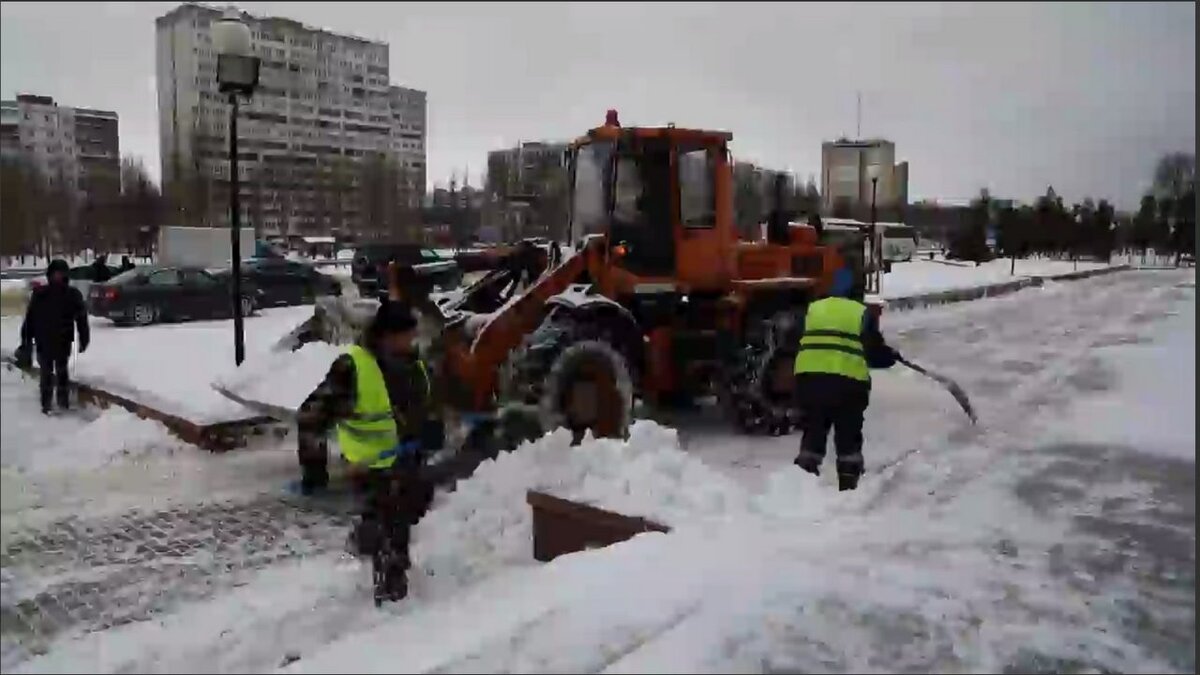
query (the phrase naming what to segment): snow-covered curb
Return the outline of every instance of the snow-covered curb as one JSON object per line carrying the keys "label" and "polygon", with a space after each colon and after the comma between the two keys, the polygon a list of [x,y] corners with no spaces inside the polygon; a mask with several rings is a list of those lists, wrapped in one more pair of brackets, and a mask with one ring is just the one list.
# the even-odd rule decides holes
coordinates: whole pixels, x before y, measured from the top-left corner
{"label": "snow-covered curb", "polygon": [[1026,288],[1042,286],[1046,281],[1073,281],[1131,269],[1129,265],[1114,266],[1053,275],[1033,276],[1018,278],[1012,281],[982,285],[966,288],[957,288],[882,300],[888,310],[905,310],[973,300],[1007,294]]}

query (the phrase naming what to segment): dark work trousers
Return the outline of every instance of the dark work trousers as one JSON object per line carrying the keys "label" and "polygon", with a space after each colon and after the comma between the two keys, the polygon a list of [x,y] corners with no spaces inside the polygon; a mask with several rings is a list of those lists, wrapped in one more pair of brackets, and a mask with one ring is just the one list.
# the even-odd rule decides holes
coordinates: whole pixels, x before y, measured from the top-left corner
{"label": "dark work trousers", "polygon": [[836,463],[840,490],[855,489],[864,469],[862,429],[865,411],[869,403],[870,384],[840,376],[824,374],[802,374],[796,376],[797,401],[801,409],[802,437],[800,451],[795,463],[806,471],[817,475],[825,455],[829,431],[833,429],[836,452]]}
{"label": "dark work trousers", "polygon": [[65,348],[47,349],[37,349],[36,354],[40,376],[39,383],[39,391],[43,412],[49,410],[54,392],[59,407],[65,409],[69,406],[69,375],[68,368],[71,349],[69,343]]}
{"label": "dark work trousers", "polygon": [[362,514],[355,535],[358,545],[358,554],[372,556],[377,600],[400,600],[407,594],[407,572],[411,564],[409,552],[411,528],[419,522],[429,508],[434,495],[434,487],[423,475],[421,459],[417,456],[400,457],[391,468],[369,470],[361,486],[364,492]]}

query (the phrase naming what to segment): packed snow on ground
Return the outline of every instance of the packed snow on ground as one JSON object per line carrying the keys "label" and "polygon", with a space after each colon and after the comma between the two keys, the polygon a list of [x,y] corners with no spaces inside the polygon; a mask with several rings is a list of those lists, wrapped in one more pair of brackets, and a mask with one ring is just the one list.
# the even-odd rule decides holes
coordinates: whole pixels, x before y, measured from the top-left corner
{"label": "packed snow on ground", "polygon": [[[117,327],[108,320],[91,317],[91,342],[87,352],[73,355],[69,364],[73,378],[196,423],[206,424],[252,417],[246,409],[213,390],[211,384],[216,377],[234,368],[232,320],[200,321],[139,327]],[[246,363],[262,358],[276,342],[313,313],[311,305],[263,310],[257,315],[245,318]],[[21,317],[7,317],[0,321],[0,352],[7,356],[18,346]]]}
{"label": "packed snow on ground", "polygon": [[[5,413],[0,433],[3,449],[0,455],[5,468],[35,472],[64,469],[83,469],[101,466],[117,460],[141,458],[153,453],[170,453],[191,447],[171,435],[165,427],[156,421],[141,419],[118,406],[102,410],[79,410],[68,413],[57,412],[49,418],[37,411],[37,381],[4,366],[0,372],[4,380],[2,394]],[[27,404],[22,407],[28,412],[16,412],[21,403]]]}
{"label": "packed snow on ground", "polygon": [[134,509],[150,509],[172,505],[245,498],[263,490],[275,490],[297,476],[294,438],[259,437],[239,451],[217,455],[182,442],[157,422],[137,418],[120,408],[80,407],[68,414],[41,415],[36,380],[8,367],[0,367],[0,505],[4,533],[28,527],[36,527],[66,517],[100,518]]}
{"label": "packed snow on ground", "polygon": [[1015,274],[1011,272],[1011,261],[1007,259],[997,259],[977,266],[971,262],[915,259],[913,261],[893,264],[892,271],[883,275],[880,286],[882,298],[889,299],[953,289],[967,288],[1008,282],[1035,276],[1049,276],[1109,266],[1099,262],[1039,259],[1020,259],[1016,261]]}
{"label": "packed snow on ground", "polygon": [[139,458],[155,452],[170,453],[178,450],[185,445],[169,434],[168,430],[158,422],[141,419],[118,407],[101,410],[80,409],[65,413],[59,411],[48,417],[40,413],[37,381],[8,366],[0,367],[1,384],[0,395],[4,411],[0,428],[0,462],[7,469],[23,472],[37,472],[67,469],[86,469],[104,465],[116,460]]}
{"label": "packed snow on ground", "polygon": [[1196,453],[1195,436],[1196,389],[1195,382],[1196,312],[1194,304],[1186,303],[1171,311],[1158,340],[1149,343],[1121,345],[1097,349],[1097,359],[1107,363],[1112,370],[1112,389],[1078,403],[1063,422],[1066,436],[1073,439],[1122,443],[1139,450],[1194,461]]}

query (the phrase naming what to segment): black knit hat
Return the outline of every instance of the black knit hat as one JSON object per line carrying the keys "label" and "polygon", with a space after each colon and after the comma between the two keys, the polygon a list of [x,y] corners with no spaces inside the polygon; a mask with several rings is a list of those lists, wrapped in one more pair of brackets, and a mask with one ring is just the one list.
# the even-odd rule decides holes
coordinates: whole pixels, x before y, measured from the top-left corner
{"label": "black knit hat", "polygon": [[55,271],[60,271],[65,275],[69,274],[70,268],[67,262],[62,259],[53,259],[47,267],[46,272],[47,279],[51,277]]}
{"label": "black knit hat", "polygon": [[412,310],[407,303],[388,300],[382,301],[370,326],[370,332],[377,335],[388,333],[397,333],[410,331],[416,328],[417,322]]}

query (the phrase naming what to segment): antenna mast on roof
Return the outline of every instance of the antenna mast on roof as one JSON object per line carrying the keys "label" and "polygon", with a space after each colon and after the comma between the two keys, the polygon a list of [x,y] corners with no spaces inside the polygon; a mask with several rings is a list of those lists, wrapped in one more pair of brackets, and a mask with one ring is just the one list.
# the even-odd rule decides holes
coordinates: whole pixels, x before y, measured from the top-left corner
{"label": "antenna mast on roof", "polygon": [[861,90],[856,93],[856,140],[862,140],[861,129],[861,105],[862,101],[861,96]]}

